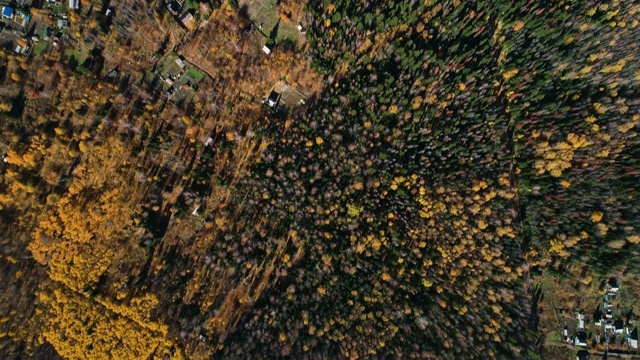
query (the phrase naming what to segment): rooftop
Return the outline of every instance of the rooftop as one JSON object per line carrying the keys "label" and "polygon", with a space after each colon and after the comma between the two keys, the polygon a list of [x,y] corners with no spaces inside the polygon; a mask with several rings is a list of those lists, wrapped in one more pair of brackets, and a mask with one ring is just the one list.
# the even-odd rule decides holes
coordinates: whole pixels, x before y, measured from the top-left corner
{"label": "rooftop", "polygon": [[13,8],[7,6],[3,6],[2,11],[2,17],[9,18],[11,18],[12,17],[14,12]]}
{"label": "rooftop", "polygon": [[168,4],[167,3],[167,8],[171,14],[176,15],[177,15],[181,8],[180,4],[176,1],[173,1]]}

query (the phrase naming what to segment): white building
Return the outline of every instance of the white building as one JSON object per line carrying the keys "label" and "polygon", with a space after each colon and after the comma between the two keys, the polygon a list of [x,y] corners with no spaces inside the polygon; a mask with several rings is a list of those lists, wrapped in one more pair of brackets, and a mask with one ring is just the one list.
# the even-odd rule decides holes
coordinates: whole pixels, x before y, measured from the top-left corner
{"label": "white building", "polygon": [[584,322],[585,316],[583,312],[581,310],[577,315],[577,322],[578,330],[584,330]]}
{"label": "white building", "polygon": [[638,328],[636,327],[635,329],[628,334],[629,346],[634,349],[638,349]]}

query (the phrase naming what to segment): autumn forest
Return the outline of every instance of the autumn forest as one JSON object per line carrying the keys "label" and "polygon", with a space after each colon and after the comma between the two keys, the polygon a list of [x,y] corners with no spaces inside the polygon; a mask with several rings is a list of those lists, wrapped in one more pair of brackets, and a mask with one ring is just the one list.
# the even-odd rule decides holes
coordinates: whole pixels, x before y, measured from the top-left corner
{"label": "autumn forest", "polygon": [[[576,351],[588,351],[594,357],[611,352],[640,355],[630,332],[640,319],[640,122],[639,3],[633,1],[357,0],[70,0],[17,0],[2,4],[0,34],[0,359],[478,359],[576,359]],[[616,285],[609,278],[622,284],[612,313],[625,323],[622,336],[582,326],[593,343],[582,345],[560,333],[570,317],[583,310],[590,316]]]}

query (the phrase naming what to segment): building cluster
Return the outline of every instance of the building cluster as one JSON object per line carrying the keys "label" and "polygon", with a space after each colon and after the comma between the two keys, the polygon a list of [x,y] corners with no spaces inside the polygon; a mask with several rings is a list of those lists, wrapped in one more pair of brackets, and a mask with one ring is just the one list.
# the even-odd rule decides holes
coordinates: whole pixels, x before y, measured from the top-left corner
{"label": "building cluster", "polygon": [[10,6],[2,6],[0,19],[3,21],[0,24],[0,33],[6,33],[10,36],[3,36],[3,38],[13,38],[13,47],[15,54],[28,55],[31,50],[32,41],[25,36],[31,20],[31,15],[26,13],[21,10],[17,10]]}
{"label": "building cluster", "polygon": [[186,6],[184,0],[168,0],[164,3],[169,13],[176,19],[186,28],[190,30],[194,29],[195,23],[195,19],[193,15],[191,10]]}
{"label": "building cluster", "polygon": [[156,68],[156,72],[162,81],[162,89],[166,98],[176,103],[182,101],[191,92],[197,91],[199,84],[205,76],[193,65],[187,62],[183,56],[175,54],[169,54]]}
{"label": "building cluster", "polygon": [[[42,3],[44,8],[31,7],[30,11],[24,10],[28,7],[26,0],[19,0],[16,6],[8,5],[0,6],[0,46],[8,46],[17,54],[28,56],[33,51],[37,52],[50,46],[54,48],[58,47],[69,28],[69,12],[80,11],[80,0],[71,0],[67,3],[56,0],[47,0]],[[113,15],[113,9],[107,8],[102,20],[106,23]]]}
{"label": "building cluster", "polygon": [[610,344],[618,343],[623,345],[618,350],[638,351],[638,327],[633,318],[633,309],[627,309],[620,304],[622,292],[616,278],[611,278],[604,286],[604,294],[592,316],[588,318],[584,311],[578,311],[573,318],[565,318],[564,326],[561,332],[561,338],[565,342],[580,347],[589,347],[590,343],[594,348],[603,343],[606,352],[610,351]]}

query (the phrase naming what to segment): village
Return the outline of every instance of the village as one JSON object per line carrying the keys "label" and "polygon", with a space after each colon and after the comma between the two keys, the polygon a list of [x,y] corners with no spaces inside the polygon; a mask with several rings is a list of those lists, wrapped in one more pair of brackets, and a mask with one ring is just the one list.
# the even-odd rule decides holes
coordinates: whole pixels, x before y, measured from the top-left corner
{"label": "village", "polygon": [[582,360],[590,359],[590,354],[602,355],[603,359],[610,355],[636,354],[640,355],[638,344],[638,316],[634,313],[634,309],[630,302],[628,293],[622,289],[617,278],[613,277],[601,283],[600,290],[601,297],[594,309],[585,309],[574,311],[563,309],[556,309],[556,315],[562,328],[559,329],[557,340],[565,344],[570,345],[577,349],[576,360]]}
{"label": "village", "polygon": [[[98,6],[78,0],[48,0],[39,6],[29,0],[19,1],[1,5],[0,32],[0,47],[24,57],[46,55],[48,60],[65,61],[74,68],[86,74],[105,75],[110,79],[117,79],[124,67],[122,61],[106,69],[95,64],[105,62],[100,53],[106,46],[100,37],[113,31],[126,32],[116,19],[116,9],[104,2]],[[260,1],[252,0],[235,5],[244,7],[243,14],[250,23],[238,33],[241,38],[251,36],[259,38],[256,48],[267,58],[275,51],[278,43],[288,46],[304,36],[306,29],[302,24],[294,24],[283,14],[278,15],[275,9],[275,0]],[[149,60],[154,66],[152,72],[160,77],[162,84],[158,89],[170,103],[181,104],[188,96],[198,90],[198,85],[206,75],[212,77],[213,69],[207,69],[206,64],[197,64],[174,51],[159,52]],[[262,103],[272,111],[287,111],[303,104],[308,97],[285,81],[286,74],[282,74],[280,78],[264,96]],[[164,0],[163,7],[167,13],[184,32],[183,37],[187,38],[197,25],[206,21],[206,17],[199,14],[198,2],[179,0]],[[71,26],[79,17],[93,17],[97,20],[90,23],[88,28]],[[282,23],[281,18],[288,20]],[[111,58],[111,62],[119,60]]]}
{"label": "village", "polygon": [[83,39],[83,34],[77,31],[72,31],[71,24],[82,11],[91,12],[93,8],[83,9],[79,0],[69,0],[68,3],[55,0],[48,0],[43,3],[40,8],[34,6],[27,0],[22,0],[15,3],[1,5],[2,15],[0,21],[0,47],[7,48],[17,55],[28,56],[40,56],[46,53],[49,59],[54,61],[67,60],[81,65],[86,59],[91,58],[89,44],[100,44],[97,40],[100,31],[105,31],[109,28],[114,12],[114,8],[108,7],[95,12],[97,21],[92,22]]}

